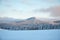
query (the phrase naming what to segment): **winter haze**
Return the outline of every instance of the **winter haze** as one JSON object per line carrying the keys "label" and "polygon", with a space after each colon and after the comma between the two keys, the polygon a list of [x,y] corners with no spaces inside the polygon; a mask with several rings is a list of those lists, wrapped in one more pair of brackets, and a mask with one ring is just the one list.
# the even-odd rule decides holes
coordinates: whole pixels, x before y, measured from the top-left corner
{"label": "winter haze", "polygon": [[25,19],[30,17],[34,17],[47,18],[59,18],[60,16],[60,0],[0,0],[0,17],[8,17],[20,19]]}

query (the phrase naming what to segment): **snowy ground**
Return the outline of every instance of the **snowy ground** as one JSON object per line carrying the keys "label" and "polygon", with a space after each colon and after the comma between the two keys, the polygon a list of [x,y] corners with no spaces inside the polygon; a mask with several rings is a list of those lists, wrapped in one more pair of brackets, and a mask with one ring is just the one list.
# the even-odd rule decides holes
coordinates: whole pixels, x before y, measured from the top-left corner
{"label": "snowy ground", "polygon": [[31,31],[27,30],[23,31],[22,30],[18,31],[14,31],[4,30],[0,30],[0,40],[60,40],[60,30],[29,30]]}

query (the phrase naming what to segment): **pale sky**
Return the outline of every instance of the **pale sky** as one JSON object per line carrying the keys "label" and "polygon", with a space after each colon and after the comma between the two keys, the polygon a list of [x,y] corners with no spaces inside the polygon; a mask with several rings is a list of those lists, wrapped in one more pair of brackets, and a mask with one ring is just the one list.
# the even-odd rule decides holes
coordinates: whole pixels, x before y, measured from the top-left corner
{"label": "pale sky", "polygon": [[60,0],[0,0],[0,17],[9,17],[16,18],[23,19],[35,16],[38,17],[44,18],[48,18],[52,17],[51,14],[51,12],[42,12],[38,10],[49,8],[55,6],[60,5]]}

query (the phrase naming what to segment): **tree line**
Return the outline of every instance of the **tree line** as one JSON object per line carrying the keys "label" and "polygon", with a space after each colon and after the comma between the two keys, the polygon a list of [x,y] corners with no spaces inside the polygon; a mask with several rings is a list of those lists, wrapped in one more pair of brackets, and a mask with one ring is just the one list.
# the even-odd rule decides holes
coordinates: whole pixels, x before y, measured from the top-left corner
{"label": "tree line", "polygon": [[14,30],[40,30],[53,29],[60,29],[60,24],[55,25],[49,24],[43,24],[45,23],[39,24],[29,24],[17,25],[13,25],[9,24],[11,25],[3,23],[1,25],[0,23],[0,27],[1,29]]}

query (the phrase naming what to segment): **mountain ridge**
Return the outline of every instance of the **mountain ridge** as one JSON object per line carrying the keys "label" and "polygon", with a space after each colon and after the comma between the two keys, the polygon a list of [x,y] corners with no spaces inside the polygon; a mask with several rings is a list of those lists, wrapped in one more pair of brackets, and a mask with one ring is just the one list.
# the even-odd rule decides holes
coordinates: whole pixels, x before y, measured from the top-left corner
{"label": "mountain ridge", "polygon": [[[38,17],[32,17],[25,19],[24,20],[20,19],[8,18],[4,18],[6,17],[2,18],[0,16],[0,23],[5,23],[14,24],[18,24],[16,25],[21,24],[32,24],[30,23],[36,24],[43,23],[52,24],[56,23],[55,20],[49,19],[45,19]],[[58,21],[57,19],[56,21]]]}
{"label": "mountain ridge", "polygon": [[[59,24],[55,24],[54,21],[47,21],[43,20],[45,21],[40,20],[40,18],[36,19],[38,18],[32,17],[24,20],[19,21],[21,20],[17,21],[15,21],[7,23],[0,23],[0,28],[2,29],[15,30],[37,30],[50,29],[60,29],[60,22]],[[56,21],[55,20],[55,22],[56,22]],[[57,20],[57,22],[58,22],[58,21]],[[53,24],[54,24],[54,25],[53,26]]]}

